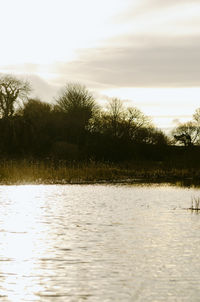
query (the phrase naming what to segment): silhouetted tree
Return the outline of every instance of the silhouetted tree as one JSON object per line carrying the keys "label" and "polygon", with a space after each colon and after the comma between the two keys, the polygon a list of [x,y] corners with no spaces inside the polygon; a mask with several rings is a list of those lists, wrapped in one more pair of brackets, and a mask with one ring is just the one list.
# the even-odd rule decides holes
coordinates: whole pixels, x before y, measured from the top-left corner
{"label": "silhouetted tree", "polygon": [[87,90],[85,86],[78,84],[71,83],[66,85],[61,95],[57,100],[56,106],[57,105],[58,110],[67,114],[75,118],[78,118],[80,123],[82,123],[85,127],[88,123],[88,122],[97,106],[96,105],[95,101],[91,93]]}
{"label": "silhouetted tree", "polygon": [[[110,100],[107,107],[101,109],[97,106],[91,93],[83,86],[79,84],[67,84],[56,101],[54,106],[36,99],[27,99],[30,88],[28,83],[9,76],[0,77],[0,156],[10,157],[15,156],[47,157],[53,158],[55,162],[60,160],[75,161],[83,159],[109,160],[114,161],[138,159],[149,159],[161,161],[168,156],[168,139],[162,132],[154,127],[149,117],[142,113],[138,108],[134,107],[127,108],[123,106],[123,101],[116,98]],[[190,145],[200,143],[200,109],[197,109],[193,117],[193,121],[189,123],[180,125],[174,131],[174,137],[176,141],[185,145]],[[188,154],[196,148],[180,148],[173,146],[174,150],[184,149]],[[20,100],[23,105],[19,109]]]}
{"label": "silhouetted tree", "polygon": [[134,140],[138,143],[154,145],[165,145],[165,146],[169,144],[169,140],[167,136],[160,130],[152,126],[148,127],[143,127],[139,128],[135,134]]}
{"label": "silhouetted tree", "polygon": [[50,104],[42,102],[38,99],[29,99],[24,105],[22,109],[18,111],[18,115],[20,115],[22,120],[24,124],[25,129],[24,134],[26,138],[24,143],[27,149],[31,152],[37,154],[45,154],[50,147],[51,143],[53,139],[52,135],[53,121],[52,112]]}
{"label": "silhouetted tree", "polygon": [[101,111],[97,116],[96,114],[93,129],[94,130],[108,136],[120,139],[125,139],[128,141],[133,141],[137,131],[142,127],[148,127],[152,126],[150,119],[146,116],[138,109],[136,107],[124,108],[122,101],[115,98],[110,100],[106,111]]}
{"label": "silhouetted tree", "polygon": [[50,111],[51,113],[51,108],[50,104],[43,102],[36,98],[37,99],[30,98],[32,99],[28,99],[28,101],[24,103],[24,107],[20,110],[20,112],[25,118],[34,121],[32,120],[36,120],[37,123],[37,119],[41,117],[44,117],[44,115],[49,115]]}
{"label": "silhouetted tree", "polygon": [[[123,127],[123,136],[130,140],[131,141],[136,141],[136,136],[139,137],[139,132],[141,135],[141,131],[138,130],[143,129],[154,129],[154,128],[149,117],[145,116],[138,108],[134,107],[130,107],[125,110],[123,119],[122,123]],[[150,133],[151,132],[146,131],[146,133]]]}
{"label": "silhouetted tree", "polygon": [[16,108],[16,104],[25,99],[30,91],[30,86],[28,82],[21,80],[20,80],[13,76],[7,75],[5,75],[0,77],[0,113],[2,118],[5,118],[12,117],[14,113]]}
{"label": "silhouetted tree", "polygon": [[190,122],[183,123],[179,125],[174,129],[173,128],[172,134],[176,143],[179,143],[184,145],[185,146],[191,146],[198,143],[199,139],[199,127],[197,127],[197,124],[192,121],[188,121]]}
{"label": "silhouetted tree", "polygon": [[86,88],[86,87],[79,84],[70,83],[66,85],[60,96],[56,102],[55,111],[57,111],[64,114],[65,116],[67,127],[65,127],[69,129],[66,130],[68,139],[72,142],[78,143],[83,143],[85,132],[88,130],[89,122],[97,108],[95,101],[92,95]]}
{"label": "silhouetted tree", "polygon": [[120,99],[116,98],[112,98],[109,102],[107,107],[107,111],[108,110],[106,115],[107,125],[110,129],[111,130],[114,137],[120,136],[119,131],[120,126],[119,128],[120,123],[123,118],[123,114],[124,110],[122,101]]}

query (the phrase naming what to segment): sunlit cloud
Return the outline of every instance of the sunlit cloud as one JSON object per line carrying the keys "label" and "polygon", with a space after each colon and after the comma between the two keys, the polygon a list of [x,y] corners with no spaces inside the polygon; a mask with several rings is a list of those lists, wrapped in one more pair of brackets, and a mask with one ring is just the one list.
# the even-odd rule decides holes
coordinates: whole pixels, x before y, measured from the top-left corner
{"label": "sunlit cloud", "polygon": [[9,0],[1,3],[1,11],[3,11],[0,21],[0,26],[5,29],[1,33],[1,40],[3,42],[1,49],[0,64],[33,63],[41,64],[64,60],[69,61],[75,57],[75,50],[81,48],[85,48],[97,46],[102,39],[109,38],[113,33],[114,27],[111,22],[112,16],[126,7],[127,1],[111,0],[107,1],[87,0],[83,1],[77,0],[60,0],[56,1],[52,0],[47,0],[39,1],[40,0],[29,1],[21,0],[17,1]]}
{"label": "sunlit cloud", "polygon": [[125,37],[119,37],[115,47],[113,46],[82,51],[78,60],[67,63],[62,63],[55,65],[56,72],[68,76],[77,75],[78,78],[85,77],[86,81],[90,79],[99,83],[113,87],[181,87],[198,86],[200,74],[199,63],[200,65],[199,55],[200,49],[199,36],[172,38],[148,36],[129,36]]}
{"label": "sunlit cloud", "polygon": [[[196,99],[200,96],[193,93],[193,87],[199,87],[200,69],[200,61],[199,57],[200,49],[200,23],[199,19],[200,9],[200,0],[194,0],[165,1],[159,0],[104,0],[100,1],[96,0],[56,0],[32,0],[28,1],[22,0],[17,1],[9,0],[1,2],[1,9],[3,13],[0,20],[1,31],[0,71],[26,77],[31,80],[35,95],[46,101],[51,101],[66,82],[79,82],[85,85],[90,89],[97,90],[97,94],[110,96],[115,88],[117,92],[116,96],[126,100],[129,89],[139,89],[143,99],[147,99],[145,89],[150,88],[158,88],[159,100],[154,107],[154,99],[149,95],[152,102],[146,101],[146,107],[142,106],[138,100],[139,108],[152,115],[157,115],[163,105],[167,111],[172,109],[170,99],[166,100],[165,95],[166,89],[177,88],[182,89],[191,88],[190,105],[190,116],[196,105]],[[176,93],[170,96],[173,101],[173,107],[177,115],[179,103]],[[130,99],[135,103],[135,96],[133,92]],[[181,114],[185,116],[184,105]],[[124,97],[119,91],[123,91]]]}

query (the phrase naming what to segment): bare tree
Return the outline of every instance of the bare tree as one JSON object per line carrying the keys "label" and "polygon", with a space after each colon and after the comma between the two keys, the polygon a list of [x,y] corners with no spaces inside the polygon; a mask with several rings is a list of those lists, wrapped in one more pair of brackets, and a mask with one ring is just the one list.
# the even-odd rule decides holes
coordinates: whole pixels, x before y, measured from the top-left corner
{"label": "bare tree", "polygon": [[154,128],[152,124],[151,119],[143,114],[138,108],[134,107],[128,107],[124,114],[124,124],[126,128],[126,133],[129,137],[130,139],[134,139],[135,134],[139,129],[144,128]]}
{"label": "bare tree", "polygon": [[144,115],[138,108],[134,107],[125,108],[123,105],[123,101],[117,98],[112,98],[109,102],[107,106],[107,111],[102,112],[96,121],[96,128],[100,130],[101,133],[106,132],[110,134],[116,138],[123,138],[128,140],[133,141],[138,130],[142,128],[153,127],[152,123],[150,118]]}
{"label": "bare tree", "polygon": [[13,76],[9,75],[5,75],[0,77],[0,114],[2,118],[5,118],[12,117],[15,111],[17,103],[24,100],[28,95],[31,89],[29,83],[26,81],[20,80]]}
{"label": "bare tree", "polygon": [[121,118],[124,111],[123,104],[121,100],[117,98],[112,98],[109,102],[107,106],[107,109],[109,114],[112,118],[112,119],[116,121],[121,119],[119,118]]}
{"label": "bare tree", "polygon": [[65,132],[67,137],[70,142],[78,144],[82,144],[85,138],[87,132],[90,126],[90,121],[97,110],[97,106],[95,102],[94,98],[90,91],[84,86],[80,84],[76,83],[70,83],[65,86],[57,100],[56,99],[56,104],[54,108],[56,113],[61,113],[65,120]]}
{"label": "bare tree", "polygon": [[86,119],[90,118],[94,109],[96,105],[92,94],[88,91],[86,87],[80,84],[76,83],[68,83],[64,88],[60,96],[56,101],[57,109],[65,113],[70,114],[76,114],[80,112],[81,112],[82,116],[84,114]]}
{"label": "bare tree", "polygon": [[123,114],[124,110],[122,101],[120,99],[116,98],[112,98],[109,102],[107,106],[107,114],[108,120],[112,129],[113,134],[116,138],[119,134],[119,127],[120,123],[123,118]]}

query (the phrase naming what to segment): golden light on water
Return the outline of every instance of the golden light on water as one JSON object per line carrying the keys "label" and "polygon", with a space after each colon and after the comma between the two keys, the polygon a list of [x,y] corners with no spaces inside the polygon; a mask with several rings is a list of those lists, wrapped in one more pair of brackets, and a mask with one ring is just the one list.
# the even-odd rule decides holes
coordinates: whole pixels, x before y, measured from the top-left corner
{"label": "golden light on water", "polygon": [[[38,266],[38,258],[39,258],[46,254],[45,236],[46,236],[45,225],[39,222],[43,209],[43,203],[46,201],[43,199],[44,187],[42,186],[12,186],[1,192],[1,203],[5,203],[5,211],[3,219],[0,222],[0,240],[1,244],[0,253],[0,274],[3,275],[0,288],[0,296],[4,297],[6,295],[6,301],[20,302],[23,301],[35,301],[37,296],[34,294],[38,292],[42,289],[38,281],[40,270]],[[13,210],[7,212],[6,207]]]}
{"label": "golden light on water", "polygon": [[55,301],[86,301],[90,302],[109,301],[126,301],[135,301],[136,296],[142,301],[146,301],[148,296],[153,301],[165,301],[170,297],[174,300],[198,301],[199,292],[195,289],[199,288],[199,278],[200,266],[196,260],[199,237],[199,217],[185,210],[192,195],[199,194],[199,189],[178,188],[167,185],[124,185],[90,185],[0,186],[0,300],[4,302]]}

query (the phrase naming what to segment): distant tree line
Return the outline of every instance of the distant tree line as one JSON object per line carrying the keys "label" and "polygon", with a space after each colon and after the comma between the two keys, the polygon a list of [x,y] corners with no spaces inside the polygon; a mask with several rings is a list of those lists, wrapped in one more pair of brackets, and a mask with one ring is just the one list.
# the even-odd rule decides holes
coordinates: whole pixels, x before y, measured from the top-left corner
{"label": "distant tree line", "polygon": [[109,101],[106,108],[102,108],[98,105],[90,91],[84,86],[72,83],[65,86],[53,105],[42,101],[36,98],[28,98],[31,90],[29,83],[7,75],[0,78],[0,156],[3,158],[22,158],[26,157],[35,158],[45,158],[60,159],[72,161],[85,160],[104,160],[115,161],[139,159],[145,159],[162,160],[168,156],[170,145],[180,143],[186,146],[190,146],[200,143],[200,133],[199,129],[200,119],[200,109],[197,110],[192,121],[188,123],[179,125],[173,132],[173,141],[169,138],[160,130],[153,125],[149,117],[145,116],[140,110],[135,107],[125,108],[121,100],[114,98]]}

